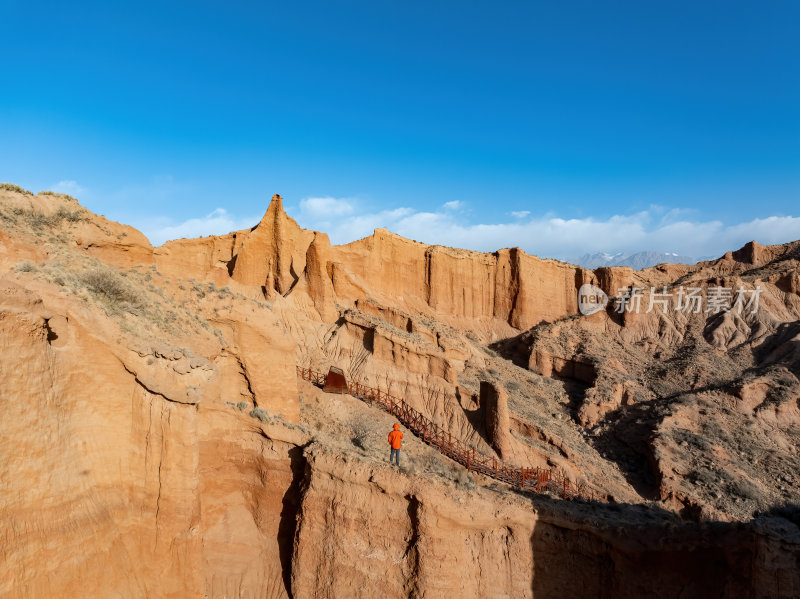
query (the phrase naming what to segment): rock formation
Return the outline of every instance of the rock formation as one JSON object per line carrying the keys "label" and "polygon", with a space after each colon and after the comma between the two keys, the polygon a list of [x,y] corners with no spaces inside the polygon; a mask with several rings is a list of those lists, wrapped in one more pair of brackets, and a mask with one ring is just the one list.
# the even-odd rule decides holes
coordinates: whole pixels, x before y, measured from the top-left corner
{"label": "rock formation", "polygon": [[[797,436],[800,426],[799,242],[776,247],[750,244],[715,261],[644,269],[602,268],[592,271],[508,249],[486,254],[417,243],[383,230],[344,246],[331,246],[326,234],[300,229],[275,195],[262,221],[249,230],[152,247],[139,232],[90,213],[69,197],[4,188],[0,190],[0,533],[3,544],[0,597],[294,597],[470,597],[661,596],[792,597],[800,595]],[[559,468],[605,502],[574,502],[521,493],[467,471],[407,434],[400,472],[386,465],[385,436],[394,419],[348,396],[326,394],[295,377],[295,364],[322,370],[338,365],[348,376],[402,397],[450,435],[509,465]],[[589,317],[578,316],[576,291],[584,283],[596,284],[612,297],[623,287],[663,288],[728,286],[763,290],[758,313],[615,312],[616,303]]]}
{"label": "rock formation", "polygon": [[498,386],[489,382],[484,381],[480,382],[480,404],[484,412],[484,420],[487,437],[490,444],[497,453],[501,459],[508,459],[510,455],[510,422],[508,406],[508,398],[506,392]]}

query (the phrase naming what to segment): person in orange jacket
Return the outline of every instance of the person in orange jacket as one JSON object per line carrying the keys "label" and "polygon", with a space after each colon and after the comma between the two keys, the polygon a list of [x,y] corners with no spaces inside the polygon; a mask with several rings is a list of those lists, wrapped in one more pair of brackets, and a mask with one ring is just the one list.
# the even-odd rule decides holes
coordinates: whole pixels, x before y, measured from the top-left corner
{"label": "person in orange jacket", "polygon": [[389,462],[392,463],[393,457],[397,466],[399,467],[399,458],[402,442],[403,434],[400,430],[400,425],[396,422],[388,436],[388,441],[390,445],[390,457]]}

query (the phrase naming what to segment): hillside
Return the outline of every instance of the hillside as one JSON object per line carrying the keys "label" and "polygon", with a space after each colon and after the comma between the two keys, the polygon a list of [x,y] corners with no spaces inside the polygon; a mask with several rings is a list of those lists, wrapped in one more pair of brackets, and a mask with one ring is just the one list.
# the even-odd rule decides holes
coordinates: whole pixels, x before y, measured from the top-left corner
{"label": "hillside", "polygon": [[[456,591],[467,597],[682,596],[791,597],[800,593],[800,483],[796,442],[800,424],[800,241],[775,247],[749,244],[714,261],[646,268],[584,268],[506,248],[487,254],[419,243],[382,230],[348,245],[332,246],[324,233],[304,230],[284,213],[280,196],[274,196],[262,220],[251,229],[152,247],[142,233],[89,212],[70,196],[29,192],[7,185],[0,188],[0,326],[2,330],[0,449],[0,537],[5,542],[0,597],[372,597],[433,597]],[[400,471],[386,464],[385,437],[394,419],[351,397],[327,394],[296,377],[295,365],[323,370],[338,365],[348,377],[402,398],[449,434],[512,467],[542,466],[563,472],[602,501],[584,502],[522,492],[467,471],[407,433]],[[579,316],[577,289],[588,283],[610,295],[640,286],[647,306],[651,290],[694,288],[708,301],[710,287],[761,289],[758,311],[616,313],[617,302],[590,316]],[[508,418],[499,424],[480,397],[481,382],[498,389]]]}

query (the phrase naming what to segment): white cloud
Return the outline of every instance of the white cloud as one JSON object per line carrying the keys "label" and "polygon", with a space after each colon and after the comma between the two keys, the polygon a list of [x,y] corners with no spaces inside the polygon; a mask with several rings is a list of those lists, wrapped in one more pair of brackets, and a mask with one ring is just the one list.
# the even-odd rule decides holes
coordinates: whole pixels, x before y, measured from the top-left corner
{"label": "white cloud", "polygon": [[139,227],[153,245],[161,245],[167,240],[198,237],[208,235],[218,235],[251,227],[259,222],[260,217],[240,218],[232,216],[224,208],[218,208],[204,217],[198,218],[192,218],[178,224],[168,224],[163,218],[154,220]]}
{"label": "white cloud", "polygon": [[[780,243],[800,239],[800,217],[774,216],[727,225],[718,220],[690,219],[697,213],[654,206],[636,213],[614,215],[605,219],[587,218],[565,219],[553,214],[530,218],[530,211],[511,212],[509,222],[489,223],[465,223],[463,213],[450,209],[449,202],[436,211],[420,211],[407,207],[371,211],[360,209],[355,200],[329,197],[318,197],[301,200],[298,212],[292,211],[301,226],[327,232],[333,244],[342,244],[370,235],[375,228],[383,227],[403,236],[427,243],[484,251],[516,246],[538,256],[573,259],[586,253],[606,252],[673,251],[686,256],[718,256],[729,250],[737,249],[752,239],[765,244]],[[169,239],[225,233],[250,227],[259,222],[259,217],[239,218],[220,208],[210,214],[175,224],[159,218],[140,228],[156,245]]]}
{"label": "white cloud", "polygon": [[800,217],[776,216],[728,225],[716,220],[690,219],[696,212],[691,210],[671,209],[655,206],[637,213],[614,215],[605,219],[585,218],[565,219],[552,214],[530,219],[530,211],[511,212],[514,221],[495,223],[465,223],[445,204],[439,211],[417,211],[407,207],[388,210],[347,214],[338,219],[318,219],[301,217],[297,220],[302,226],[327,232],[333,243],[342,244],[370,235],[375,227],[384,227],[403,236],[423,242],[483,251],[518,246],[529,253],[541,256],[568,259],[587,253],[603,252],[674,251],[686,256],[715,256],[739,247],[752,239],[765,244],[780,243],[800,239]]}
{"label": "white cloud", "polygon": [[449,201],[443,204],[443,208],[447,210],[458,210],[464,207],[464,203],[458,200],[452,200],[454,201]]}
{"label": "white cloud", "polygon": [[314,197],[305,199],[300,202],[300,207],[301,213],[304,217],[317,218],[324,218],[334,216],[340,216],[353,213],[354,207],[352,201],[347,199],[339,199],[328,196],[323,197]]}
{"label": "white cloud", "polygon": [[55,192],[68,194],[76,197],[86,192],[86,189],[73,180],[63,180],[50,187],[50,190]]}

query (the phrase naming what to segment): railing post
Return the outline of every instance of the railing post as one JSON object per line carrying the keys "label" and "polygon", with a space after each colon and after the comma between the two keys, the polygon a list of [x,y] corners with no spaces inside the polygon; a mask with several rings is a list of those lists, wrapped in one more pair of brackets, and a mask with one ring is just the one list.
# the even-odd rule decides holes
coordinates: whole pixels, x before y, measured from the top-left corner
{"label": "railing post", "polygon": [[[364,401],[368,401],[372,407],[377,400],[380,407],[399,419],[416,434],[421,433],[422,441],[438,447],[440,451],[455,461],[461,463],[466,462],[467,471],[474,469],[507,483],[514,485],[518,480],[524,492],[528,479],[535,476],[536,492],[542,492],[545,486],[561,485],[563,499],[579,497],[593,501],[603,501],[600,495],[595,495],[594,490],[585,485],[579,485],[573,491],[571,480],[565,475],[554,473],[552,468],[547,469],[539,467],[533,468],[520,467],[519,479],[516,478],[515,469],[505,465],[493,454],[491,468],[486,457],[479,459],[476,467],[475,447],[457,440],[454,448],[452,434],[408,405],[403,398],[396,398],[387,392],[382,397],[380,389],[361,384],[358,380],[347,384],[347,392]],[[296,365],[296,372],[304,379],[318,385],[324,384],[327,377],[324,373]],[[431,424],[431,432],[428,431],[428,423]]]}

